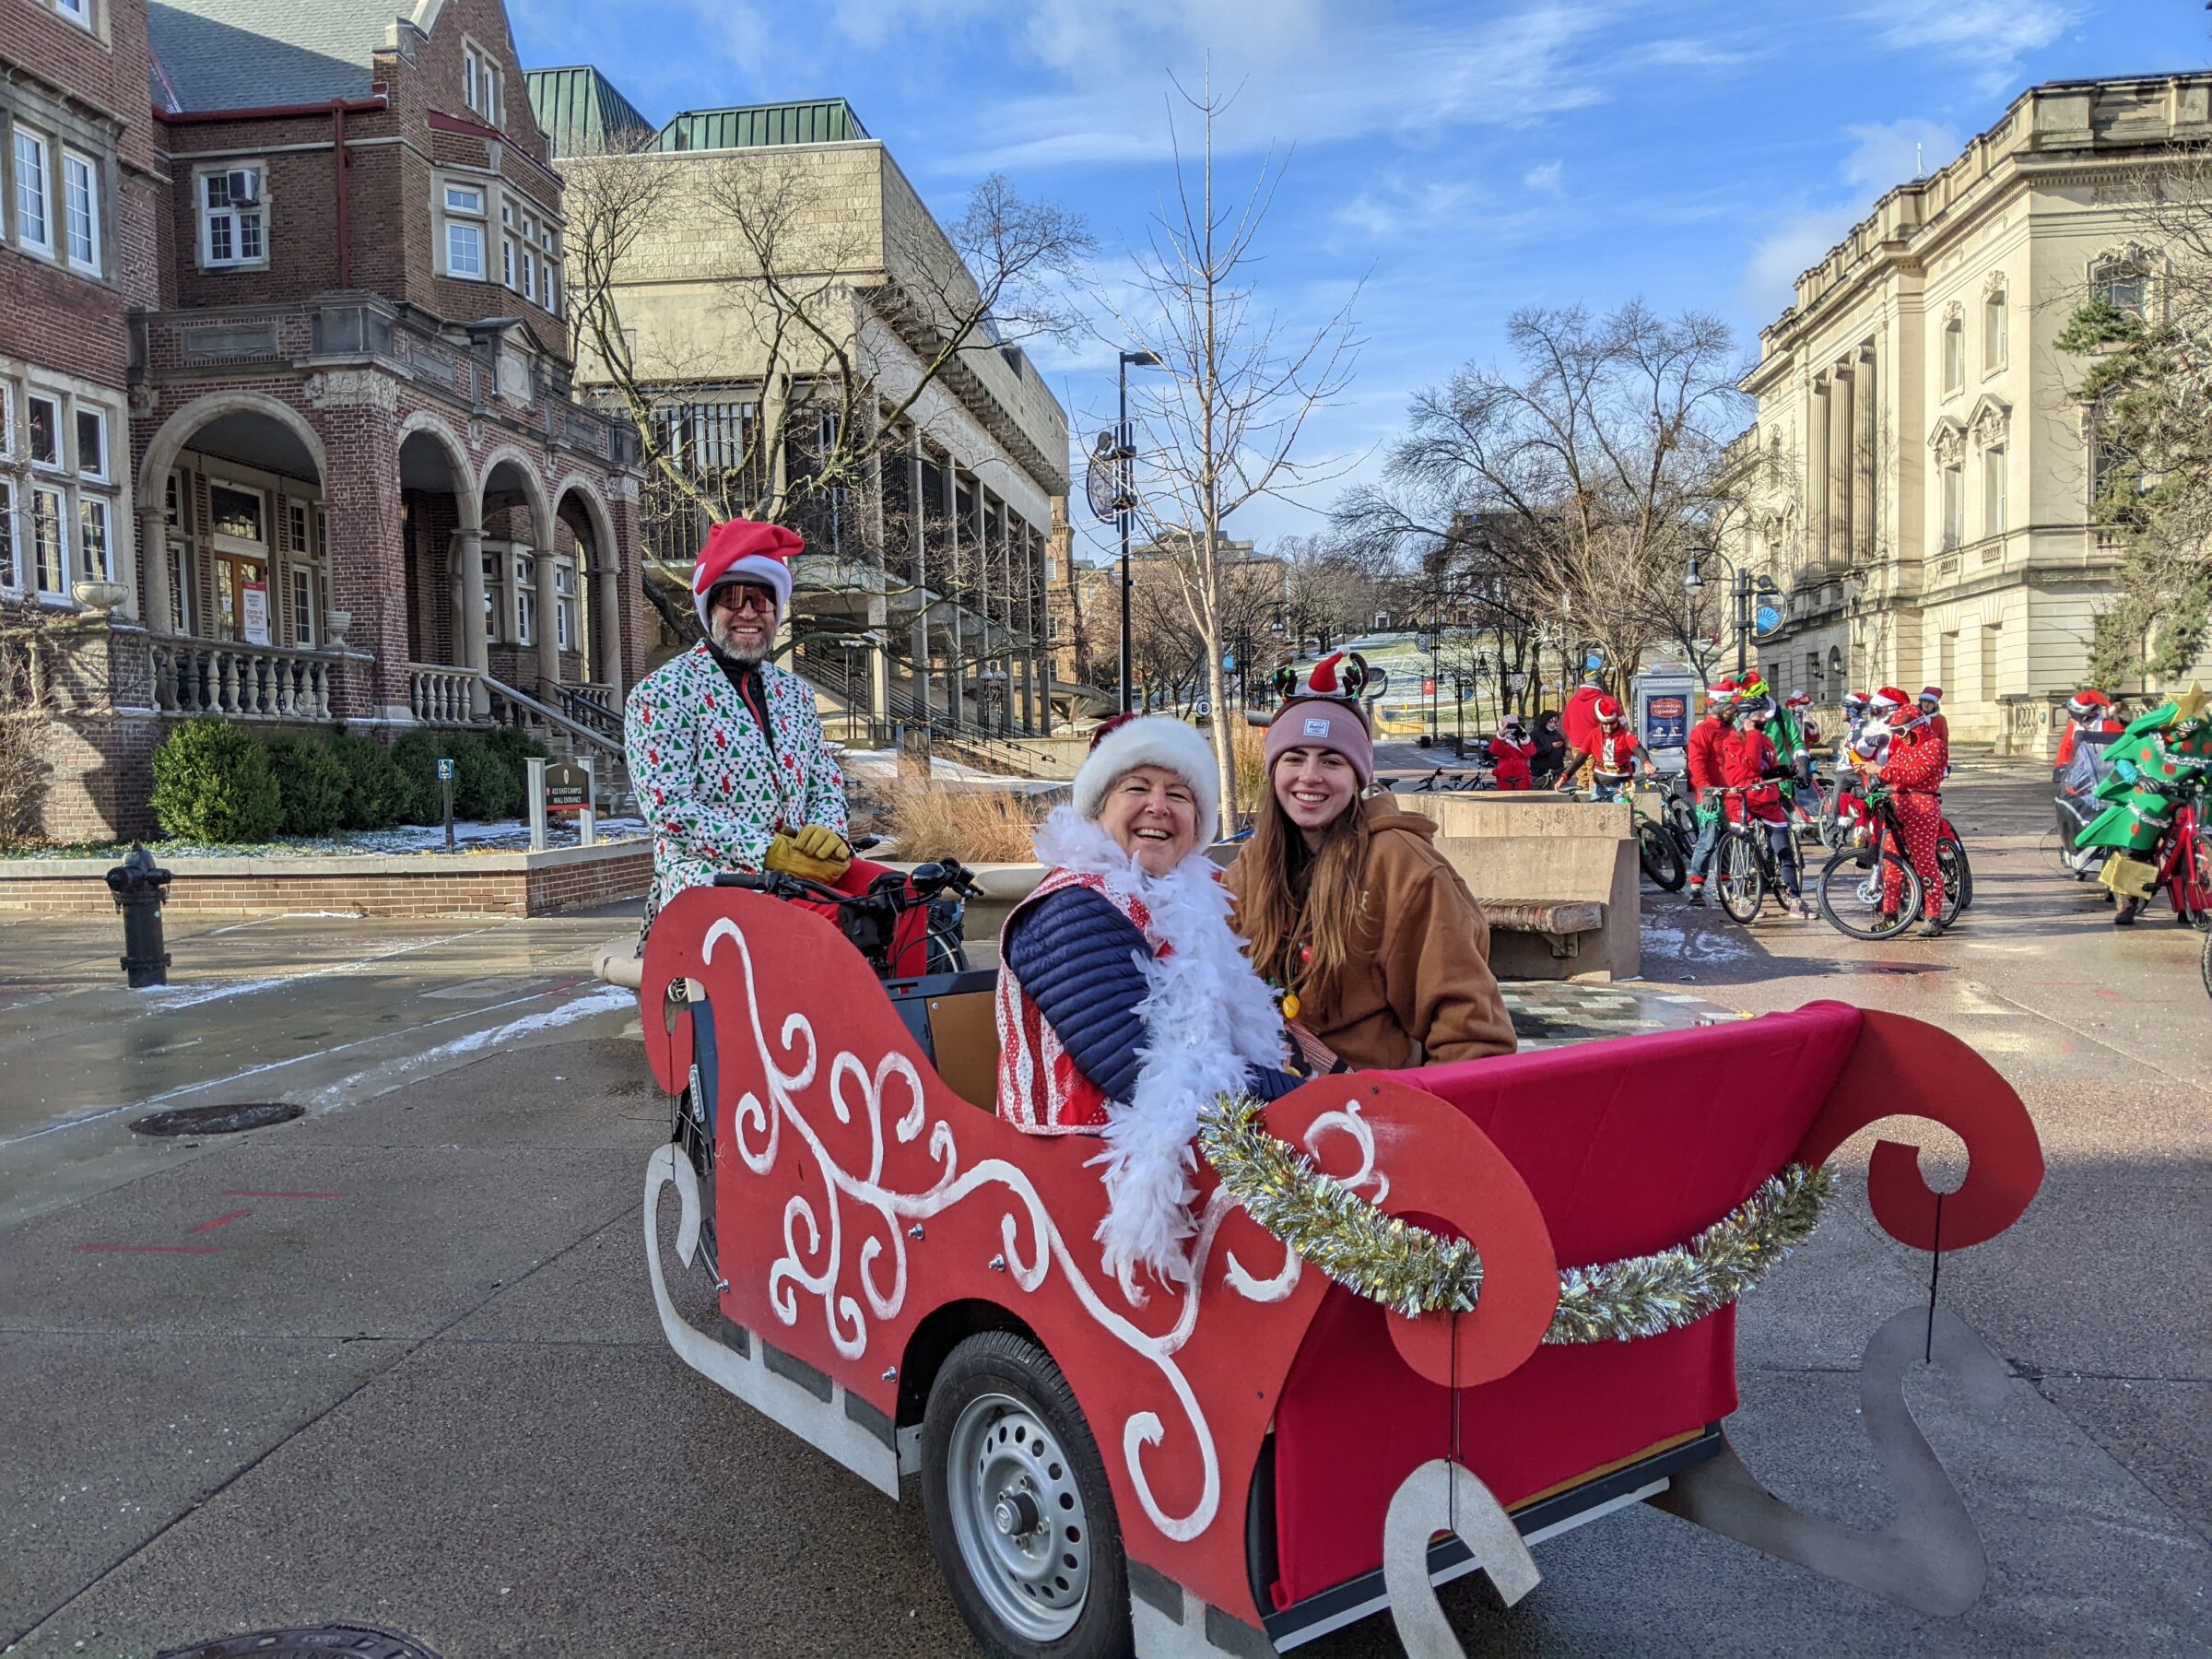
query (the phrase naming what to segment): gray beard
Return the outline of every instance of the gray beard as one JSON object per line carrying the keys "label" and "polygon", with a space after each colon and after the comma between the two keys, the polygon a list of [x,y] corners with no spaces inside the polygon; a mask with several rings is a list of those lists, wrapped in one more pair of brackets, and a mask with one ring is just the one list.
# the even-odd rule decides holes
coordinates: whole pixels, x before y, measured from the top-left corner
{"label": "gray beard", "polygon": [[747,666],[757,666],[766,660],[770,653],[770,644],[765,641],[759,645],[741,647],[732,644],[729,625],[717,617],[710,625],[711,641],[715,649],[727,659]]}

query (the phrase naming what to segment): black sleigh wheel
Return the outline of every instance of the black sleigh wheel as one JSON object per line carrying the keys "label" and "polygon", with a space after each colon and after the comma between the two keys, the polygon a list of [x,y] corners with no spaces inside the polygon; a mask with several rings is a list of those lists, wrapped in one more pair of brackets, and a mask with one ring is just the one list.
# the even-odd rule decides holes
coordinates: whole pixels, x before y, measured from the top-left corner
{"label": "black sleigh wheel", "polygon": [[1050,1357],[1027,1338],[1006,1332],[984,1332],[961,1342],[948,1356],[933,1383],[923,1426],[923,1486],[929,1541],[961,1614],[984,1652],[997,1659],[1124,1659],[1133,1644],[1126,1563],[1103,1464],[1070,1387]]}

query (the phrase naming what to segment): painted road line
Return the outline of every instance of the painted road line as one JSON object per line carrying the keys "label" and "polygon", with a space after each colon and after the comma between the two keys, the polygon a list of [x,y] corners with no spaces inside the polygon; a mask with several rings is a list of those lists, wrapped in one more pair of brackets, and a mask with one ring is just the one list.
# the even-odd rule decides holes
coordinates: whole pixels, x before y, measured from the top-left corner
{"label": "painted road line", "polygon": [[211,1246],[84,1243],[74,1246],[75,1252],[85,1253],[210,1254],[224,1253],[224,1246]]}
{"label": "painted road line", "polygon": [[190,1233],[198,1234],[217,1229],[250,1216],[254,1212],[250,1208],[239,1208],[196,1225],[189,1230]]}
{"label": "painted road line", "polygon": [[264,1198],[290,1199],[330,1199],[342,1198],[349,1195],[341,1192],[269,1191],[248,1189],[225,1189],[222,1195]]}

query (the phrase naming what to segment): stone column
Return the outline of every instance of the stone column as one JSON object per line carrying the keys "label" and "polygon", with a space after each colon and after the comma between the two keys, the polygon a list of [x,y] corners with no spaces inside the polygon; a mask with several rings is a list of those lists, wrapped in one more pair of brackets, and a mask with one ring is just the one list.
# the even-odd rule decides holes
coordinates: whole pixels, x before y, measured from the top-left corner
{"label": "stone column", "polygon": [[470,689],[471,718],[486,719],[489,712],[488,694],[482,679],[488,669],[488,633],[485,611],[486,596],[482,561],[482,536],[480,529],[465,524],[454,532],[460,564],[462,600],[458,636],[462,664],[477,677]]}
{"label": "stone column", "polygon": [[1872,347],[1867,347],[1855,356],[1853,364],[1852,505],[1849,555],[1852,563],[1864,563],[1873,554],[1876,527],[1875,498],[1877,477],[1877,383]]}
{"label": "stone column", "polygon": [[1852,535],[1852,507],[1856,457],[1853,447],[1853,383],[1849,374],[1839,368],[1831,371],[1831,389],[1829,404],[1829,533],[1823,552],[1826,564],[1832,568],[1848,562]]}
{"label": "stone column", "polygon": [[537,524],[534,533],[538,540],[534,569],[537,618],[536,646],[539,700],[555,707],[554,688],[561,683],[557,618],[556,529],[549,519]]}
{"label": "stone column", "polygon": [[910,506],[915,607],[910,644],[913,701],[917,711],[925,720],[931,712],[929,619],[932,607],[927,584],[926,503],[924,491],[923,442],[918,431],[913,434],[908,461]]}
{"label": "stone column", "polygon": [[1809,567],[1825,564],[1829,524],[1829,444],[1828,390],[1826,381],[1816,381],[1811,387],[1805,425],[1806,453],[1806,474],[1805,488],[1806,524],[1806,562]]}
{"label": "stone column", "polygon": [[947,449],[942,477],[942,494],[947,535],[943,567],[947,574],[946,590],[951,628],[947,671],[947,712],[956,725],[964,722],[963,680],[965,651],[964,588],[960,577],[960,526],[959,522],[957,461]]}
{"label": "stone column", "polygon": [[173,631],[171,574],[167,559],[165,511],[160,506],[147,507],[142,504],[137,514],[139,563],[142,568],[140,593],[144,602],[138,606],[138,619],[154,635],[168,635]]}
{"label": "stone column", "polygon": [[593,575],[593,625],[592,677],[609,688],[612,702],[618,712],[625,691],[620,617],[620,567],[613,549],[600,549]]}

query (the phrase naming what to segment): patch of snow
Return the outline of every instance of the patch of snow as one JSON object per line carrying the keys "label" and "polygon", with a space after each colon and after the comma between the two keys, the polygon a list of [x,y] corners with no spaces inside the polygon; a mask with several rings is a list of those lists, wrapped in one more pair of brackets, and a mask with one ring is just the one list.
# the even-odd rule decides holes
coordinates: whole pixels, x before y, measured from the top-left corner
{"label": "patch of snow", "polygon": [[1752,953],[1747,944],[1733,933],[1710,931],[1697,926],[1692,932],[1664,918],[1646,913],[1641,920],[1641,948],[1645,954],[1687,962],[1715,962],[1747,959]]}
{"label": "patch of snow", "polygon": [[515,1019],[499,1027],[472,1032],[415,1057],[418,1062],[432,1057],[466,1053],[495,1045],[502,1045],[525,1036],[625,1007],[634,1011],[638,1002],[636,992],[622,987],[607,986],[559,1006]]}

